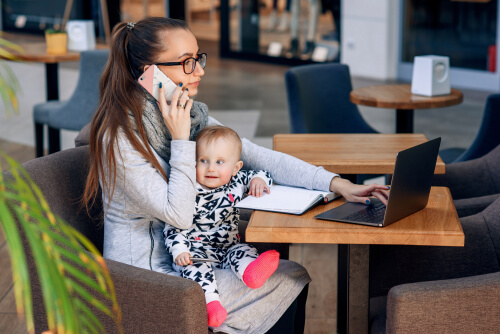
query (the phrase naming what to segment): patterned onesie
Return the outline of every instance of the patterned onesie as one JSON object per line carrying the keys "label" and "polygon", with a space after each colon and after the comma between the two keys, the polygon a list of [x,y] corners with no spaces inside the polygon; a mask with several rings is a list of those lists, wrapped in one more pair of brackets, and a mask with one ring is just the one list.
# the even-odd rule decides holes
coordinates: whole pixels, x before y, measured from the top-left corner
{"label": "patterned onesie", "polygon": [[215,189],[205,190],[197,183],[197,193],[193,226],[187,230],[180,230],[166,224],[164,231],[167,250],[172,254],[174,260],[180,253],[189,252],[193,257],[213,259],[220,261],[218,263],[206,262],[194,262],[193,265],[179,266],[173,263],[173,268],[180,273],[182,277],[191,279],[200,284],[205,293],[207,304],[215,300],[220,300],[212,265],[222,269],[231,269],[241,280],[247,266],[258,257],[258,252],[254,247],[247,244],[240,243],[238,231],[239,215],[239,210],[233,206],[241,200],[244,193],[248,192],[251,179],[255,177],[260,177],[270,186],[272,182],[269,173],[262,171],[239,171],[227,184]]}

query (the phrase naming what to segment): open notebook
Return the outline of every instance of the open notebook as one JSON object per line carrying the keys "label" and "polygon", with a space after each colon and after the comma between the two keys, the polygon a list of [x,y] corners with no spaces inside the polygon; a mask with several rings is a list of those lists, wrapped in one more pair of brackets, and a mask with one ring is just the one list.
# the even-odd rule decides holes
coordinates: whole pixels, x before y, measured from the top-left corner
{"label": "open notebook", "polygon": [[248,209],[286,213],[299,215],[304,213],[318,203],[327,203],[340,196],[341,195],[331,192],[320,191],[314,190],[310,190],[303,188],[279,185],[274,185],[269,188],[271,189],[270,194],[265,193],[262,197],[258,198],[253,196],[248,196],[238,203],[234,207]]}

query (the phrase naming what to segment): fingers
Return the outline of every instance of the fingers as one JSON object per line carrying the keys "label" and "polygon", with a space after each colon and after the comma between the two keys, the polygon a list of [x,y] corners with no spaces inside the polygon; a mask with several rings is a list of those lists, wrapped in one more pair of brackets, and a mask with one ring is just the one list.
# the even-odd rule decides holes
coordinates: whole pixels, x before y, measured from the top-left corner
{"label": "fingers", "polygon": [[190,254],[188,253],[181,253],[180,256],[179,254],[175,260],[175,263],[180,266],[185,266],[190,264],[192,265],[193,263],[191,259],[190,258]]}
{"label": "fingers", "polygon": [[[168,105],[163,94],[164,87],[159,87],[160,93],[160,98],[159,102],[162,114],[165,124],[170,132],[173,140],[189,140],[191,124],[190,111],[193,104],[193,100],[189,98],[187,90],[183,92],[181,88],[182,84],[180,84],[175,88],[170,105]],[[162,86],[161,82],[159,86]]]}
{"label": "fingers", "polygon": [[179,99],[183,92],[181,87],[180,85],[176,87],[172,96],[171,105],[173,107],[177,107],[178,103],[179,103]]}
{"label": "fingers", "polygon": [[190,99],[188,95],[188,89],[187,89],[183,91],[179,99],[179,103],[178,104],[179,108],[184,108],[184,110],[189,99],[190,101]]}
{"label": "fingers", "polygon": [[270,193],[270,189],[268,185],[262,182],[252,182],[250,186],[250,190],[248,194],[257,197],[262,197],[264,194],[264,192]]}
{"label": "fingers", "polygon": [[165,97],[164,88],[161,82],[159,84],[159,100],[158,100],[163,117],[165,118],[166,114],[168,111],[168,107],[167,102]]}
{"label": "fingers", "polygon": [[382,193],[378,192],[372,192],[373,196],[380,200],[384,205],[387,205],[387,199]]}

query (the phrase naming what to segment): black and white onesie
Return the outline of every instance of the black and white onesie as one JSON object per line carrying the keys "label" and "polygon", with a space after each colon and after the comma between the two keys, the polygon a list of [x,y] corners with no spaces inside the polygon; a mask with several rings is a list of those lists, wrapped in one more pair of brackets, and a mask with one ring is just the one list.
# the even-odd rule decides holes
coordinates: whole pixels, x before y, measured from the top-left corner
{"label": "black and white onesie", "polygon": [[182,277],[194,280],[200,284],[205,293],[207,305],[210,301],[220,300],[212,265],[221,269],[231,269],[241,280],[247,266],[258,257],[258,252],[254,247],[247,244],[240,243],[240,238],[238,232],[239,210],[233,206],[240,201],[245,193],[249,190],[250,181],[255,177],[260,177],[270,186],[272,182],[269,172],[261,171],[239,171],[227,184],[217,188],[208,190],[197,184],[197,193],[193,226],[186,230],[181,230],[166,224],[164,230],[166,247],[174,259],[183,252],[189,252],[192,257],[213,259],[220,262],[194,262],[193,265],[179,266],[174,263],[172,268],[180,273]]}

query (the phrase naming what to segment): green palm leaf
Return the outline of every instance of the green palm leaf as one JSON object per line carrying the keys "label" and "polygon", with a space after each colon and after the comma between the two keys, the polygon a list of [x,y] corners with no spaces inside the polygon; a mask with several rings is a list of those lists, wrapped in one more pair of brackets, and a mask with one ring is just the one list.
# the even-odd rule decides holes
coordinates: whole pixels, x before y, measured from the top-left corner
{"label": "green palm leaf", "polygon": [[112,318],[117,324],[121,333],[121,313],[117,302],[113,284],[103,258],[88,239],[52,213],[40,190],[33,182],[25,170],[16,162],[7,156],[3,155],[9,166],[9,178],[5,180],[0,165],[0,221],[6,236],[12,260],[13,275],[18,312],[25,312],[28,330],[33,332],[33,318],[29,275],[21,235],[25,236],[35,262],[45,303],[49,330],[59,333],[102,333],[104,328],[91,310],[96,309]]}
{"label": "green palm leaf", "polygon": [[[16,77],[10,68],[4,61],[0,61],[0,98],[2,99],[7,116],[10,117],[14,113],[19,113],[19,105],[17,97],[17,93],[20,92],[21,88]],[[24,49],[4,39],[0,38],[0,55],[3,59],[16,60],[17,58],[15,53],[22,53]]]}

